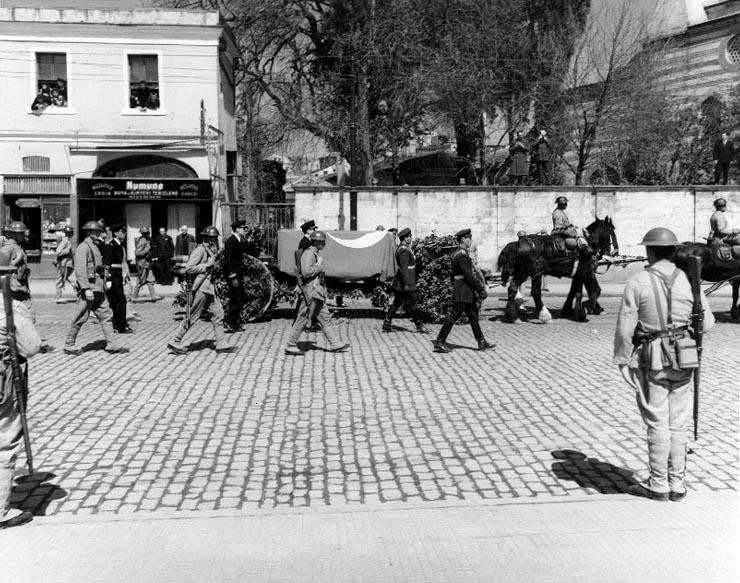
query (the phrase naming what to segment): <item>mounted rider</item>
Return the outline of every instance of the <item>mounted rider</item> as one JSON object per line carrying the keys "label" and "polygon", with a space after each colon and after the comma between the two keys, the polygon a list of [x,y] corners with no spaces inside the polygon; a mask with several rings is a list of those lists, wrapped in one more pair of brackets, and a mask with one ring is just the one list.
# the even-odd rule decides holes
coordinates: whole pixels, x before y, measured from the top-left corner
{"label": "mounted rider", "polygon": [[553,228],[551,234],[553,237],[553,244],[556,252],[564,255],[567,251],[585,247],[587,243],[586,239],[578,234],[578,229],[570,220],[566,212],[568,201],[567,197],[563,196],[558,196],[555,201],[557,206],[552,213]]}
{"label": "mounted rider", "polygon": [[740,233],[740,229],[729,229],[727,220],[725,216],[725,212],[727,207],[727,201],[723,198],[718,198],[713,202],[715,210],[710,219],[710,231],[707,240],[709,245],[720,245],[724,243],[731,243],[733,237]]}

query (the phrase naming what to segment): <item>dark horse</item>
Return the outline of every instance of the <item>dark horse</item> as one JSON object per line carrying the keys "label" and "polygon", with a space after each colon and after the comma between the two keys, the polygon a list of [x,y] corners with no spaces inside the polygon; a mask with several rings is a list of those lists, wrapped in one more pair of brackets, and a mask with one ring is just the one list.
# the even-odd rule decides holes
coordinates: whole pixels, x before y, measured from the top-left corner
{"label": "dark horse", "polygon": [[[565,253],[555,251],[553,244],[554,237],[550,235],[532,235],[520,237],[518,241],[507,243],[498,258],[498,266],[504,286],[511,277],[508,287],[508,299],[505,313],[507,321],[516,322],[519,318],[515,298],[517,291],[527,278],[531,278],[531,292],[540,321],[549,322],[552,317],[542,301],[542,276],[547,275],[572,278],[570,290],[562,311],[563,315],[574,316],[580,321],[585,321],[586,312],[590,311],[597,316],[602,310],[597,301],[601,290],[596,278],[596,270],[599,259],[605,254],[618,255],[618,244],[612,220],[608,216],[602,220],[598,218],[586,228],[587,235],[585,247]],[[585,285],[588,295],[588,302],[582,302],[582,290]]]}
{"label": "dark horse", "polygon": [[689,274],[688,257],[697,256],[701,258],[702,268],[701,279],[710,282],[723,282],[729,280],[732,286],[732,305],[730,313],[732,318],[736,320],[740,320],[740,308],[737,303],[740,290],[740,261],[734,259],[724,260],[717,257],[717,249],[703,243],[683,242],[677,248],[674,258],[675,264]]}

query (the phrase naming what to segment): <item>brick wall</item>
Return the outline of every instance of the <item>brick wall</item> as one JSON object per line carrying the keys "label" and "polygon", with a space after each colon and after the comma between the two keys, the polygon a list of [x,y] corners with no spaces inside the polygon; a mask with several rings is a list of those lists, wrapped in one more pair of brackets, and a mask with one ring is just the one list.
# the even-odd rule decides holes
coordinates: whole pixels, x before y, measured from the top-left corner
{"label": "brick wall", "polygon": [[[415,237],[431,234],[452,234],[462,228],[471,227],[482,265],[496,272],[495,265],[500,249],[508,242],[515,239],[518,230],[535,231],[552,228],[551,214],[556,196],[565,195],[569,198],[568,215],[578,227],[585,227],[597,217],[609,216],[614,220],[621,254],[643,255],[645,250],[637,245],[646,231],[655,226],[663,226],[672,229],[680,240],[701,241],[708,233],[713,200],[721,195],[728,200],[728,219],[732,227],[740,228],[740,187],[698,186],[692,187],[573,187],[560,188],[432,187],[358,188],[358,230],[373,230],[379,225],[398,228],[411,227]],[[336,188],[320,189],[296,187],[295,226],[313,217],[321,228],[339,229],[340,199],[345,217],[344,228],[349,230],[349,191]],[[618,270],[607,278],[619,278],[625,270]]]}

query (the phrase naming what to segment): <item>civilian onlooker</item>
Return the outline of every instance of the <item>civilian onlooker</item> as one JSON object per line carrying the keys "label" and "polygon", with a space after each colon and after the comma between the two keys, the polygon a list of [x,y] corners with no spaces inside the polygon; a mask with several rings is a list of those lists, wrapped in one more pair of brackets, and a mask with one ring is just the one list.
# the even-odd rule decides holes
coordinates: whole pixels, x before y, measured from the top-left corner
{"label": "civilian onlooker", "polygon": [[540,133],[538,140],[535,146],[535,156],[538,173],[538,177],[541,184],[547,184],[549,180],[549,166],[551,158],[551,152],[552,148],[548,139],[546,130],[542,129]]}
{"label": "civilian onlooker", "polygon": [[721,139],[715,142],[713,150],[713,159],[715,164],[714,177],[714,183],[717,184],[720,182],[720,175],[722,175],[722,184],[727,185],[728,181],[728,176],[730,164],[734,160],[735,151],[733,143],[728,138],[728,134],[724,131],[721,135]]}
{"label": "civilian onlooker", "polygon": [[521,132],[517,131],[513,142],[510,146],[511,165],[510,166],[509,175],[513,183],[522,185],[524,177],[528,175],[528,169],[527,154],[529,150],[522,137]]}
{"label": "civilian onlooker", "polygon": [[188,226],[183,224],[180,229],[180,233],[175,240],[175,256],[189,256],[195,247],[196,243],[195,237],[189,233]]}
{"label": "civilian onlooker", "polygon": [[172,285],[173,281],[173,276],[172,272],[173,260],[175,253],[175,246],[171,236],[167,233],[165,228],[161,226],[159,233],[154,242],[155,251],[159,269],[159,276],[160,280],[157,283],[164,285]]}

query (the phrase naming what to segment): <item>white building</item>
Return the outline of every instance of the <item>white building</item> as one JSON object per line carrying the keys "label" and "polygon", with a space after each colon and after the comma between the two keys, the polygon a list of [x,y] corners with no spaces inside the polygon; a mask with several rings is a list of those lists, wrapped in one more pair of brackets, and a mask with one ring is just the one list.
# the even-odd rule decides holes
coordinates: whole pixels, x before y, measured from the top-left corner
{"label": "white building", "polygon": [[[0,9],[0,77],[3,111],[0,127],[0,223],[21,219],[30,230],[29,257],[40,274],[50,274],[58,227],[68,221],[77,229],[88,220],[104,219],[108,226],[125,222],[128,227],[129,258],[133,258],[133,241],[142,225],[155,231],[164,226],[172,236],[185,223],[194,234],[207,224],[229,223],[227,202],[234,200],[231,178],[236,171],[234,59],[239,55],[234,40],[217,12],[152,9],[100,9],[4,7]],[[68,4],[86,4],[69,0]]]}

